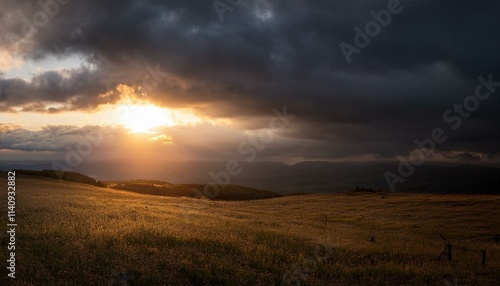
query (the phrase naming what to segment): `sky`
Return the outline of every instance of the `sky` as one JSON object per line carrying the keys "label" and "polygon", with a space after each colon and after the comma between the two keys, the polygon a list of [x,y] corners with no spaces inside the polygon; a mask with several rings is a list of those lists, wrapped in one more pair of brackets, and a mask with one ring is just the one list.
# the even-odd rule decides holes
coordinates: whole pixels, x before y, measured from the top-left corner
{"label": "sky", "polygon": [[291,163],[310,160],[372,162],[390,161],[407,157],[428,139],[434,144],[428,160],[453,163],[500,163],[500,1],[433,1],[389,0],[309,1],[225,0],[207,1],[125,0],[121,1],[67,0],[19,1],[3,0],[0,5],[0,160],[62,160],[73,151],[88,159],[231,160],[277,161]]}

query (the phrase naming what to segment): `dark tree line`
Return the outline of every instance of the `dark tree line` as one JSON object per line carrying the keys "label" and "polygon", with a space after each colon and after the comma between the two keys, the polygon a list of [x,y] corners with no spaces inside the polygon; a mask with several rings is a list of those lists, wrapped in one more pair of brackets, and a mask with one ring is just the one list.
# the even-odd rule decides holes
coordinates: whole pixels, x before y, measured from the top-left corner
{"label": "dark tree line", "polygon": [[52,170],[44,170],[40,171],[30,170],[15,170],[16,175],[23,175],[38,176],[67,181],[80,183],[87,184],[100,187],[108,187],[100,181],[96,180],[95,179],[77,172],[58,171]]}

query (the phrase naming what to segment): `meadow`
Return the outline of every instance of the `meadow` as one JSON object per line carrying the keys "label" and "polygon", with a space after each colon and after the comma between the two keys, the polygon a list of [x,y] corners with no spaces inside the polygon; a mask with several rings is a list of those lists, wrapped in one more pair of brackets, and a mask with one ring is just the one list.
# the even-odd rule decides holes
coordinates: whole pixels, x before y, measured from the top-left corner
{"label": "meadow", "polygon": [[[495,240],[495,235],[500,233],[500,197],[484,195],[448,195],[347,192],[343,193],[290,196],[248,201],[216,201],[184,197],[157,196],[23,175],[17,177],[18,246],[16,250],[18,260],[17,279],[8,278],[6,269],[2,266],[0,285],[500,285],[500,247]],[[453,245],[452,260],[448,261],[447,257],[438,258],[446,242]],[[5,259],[7,237],[2,234],[1,242]],[[6,210],[6,195],[1,195],[1,205]],[[482,265],[482,250],[486,252],[486,264]],[[7,180],[2,176],[0,185],[7,186]],[[2,221],[6,222],[6,211],[2,210]],[[1,232],[6,234],[6,225],[2,222]]]}

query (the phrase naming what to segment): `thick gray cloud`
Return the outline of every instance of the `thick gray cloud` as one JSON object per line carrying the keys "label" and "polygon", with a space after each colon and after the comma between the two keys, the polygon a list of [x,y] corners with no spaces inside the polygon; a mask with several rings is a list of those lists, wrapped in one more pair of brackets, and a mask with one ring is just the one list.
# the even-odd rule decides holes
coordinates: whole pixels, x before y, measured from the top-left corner
{"label": "thick gray cloud", "polygon": [[370,12],[387,8],[388,1],[244,1],[231,12],[224,13],[224,21],[220,20],[212,2],[186,1],[72,1],[59,7],[58,13],[48,19],[47,24],[32,30],[32,39],[19,40],[28,29],[19,12],[31,20],[41,8],[36,1],[6,1],[0,19],[2,46],[30,59],[77,54],[85,55],[94,68],[69,71],[64,75],[60,72],[46,72],[35,77],[29,82],[18,79],[0,78],[0,109],[7,110],[13,106],[24,105],[27,111],[46,111],[45,101],[65,103],[60,109],[91,109],[120,98],[108,97],[104,101],[99,95],[120,83],[141,86],[148,74],[146,66],[170,74],[156,89],[147,91],[152,101],[170,107],[209,107],[198,110],[208,116],[231,118],[243,126],[258,129],[272,115],[271,108],[287,105],[291,113],[297,114],[297,122],[285,133],[291,138],[308,142],[290,148],[289,153],[308,158],[330,158],[372,154],[384,157],[406,154],[414,148],[413,139],[428,137],[435,127],[446,128],[449,139],[440,149],[493,155],[499,153],[500,91],[490,97],[455,131],[442,121],[443,112],[475,92],[478,76],[492,74],[495,81],[500,81],[500,3],[496,1],[401,1],[402,11],[358,54],[352,54],[352,62],[348,64],[338,44],[344,42],[354,45],[355,27],[363,28],[372,18]]}

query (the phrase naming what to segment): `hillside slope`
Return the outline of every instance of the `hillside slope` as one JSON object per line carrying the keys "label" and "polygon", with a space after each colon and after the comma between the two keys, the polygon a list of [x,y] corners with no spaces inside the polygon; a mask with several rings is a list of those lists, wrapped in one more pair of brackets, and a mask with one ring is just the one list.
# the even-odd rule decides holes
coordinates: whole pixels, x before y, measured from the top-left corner
{"label": "hillside slope", "polygon": [[[4,266],[0,272],[0,285],[289,285],[403,285],[460,285],[497,285],[500,280],[500,247],[494,242],[494,235],[500,233],[500,196],[468,196],[400,194],[391,195],[350,193],[296,196],[247,201],[211,201],[199,199],[152,196],[79,184],[18,176],[17,181],[17,211],[19,215],[17,256],[18,266],[15,284],[10,284]],[[452,261],[436,260],[444,245],[441,233],[454,248]],[[486,266],[481,266],[481,250],[487,253]],[[6,196],[0,196],[0,204],[6,206]],[[6,223],[0,225],[1,233],[6,233]],[[1,177],[0,185],[7,186],[6,178]],[[1,244],[6,246],[7,238],[3,234]]]}
{"label": "hillside slope", "polygon": [[215,200],[248,200],[263,199],[279,197],[280,195],[272,192],[258,189],[234,185],[221,186],[213,185],[205,190],[203,184],[173,184],[159,181],[137,180],[135,181],[126,181],[108,182],[109,186],[114,189],[121,190],[150,195],[176,197],[187,197],[198,198],[202,197]]}

